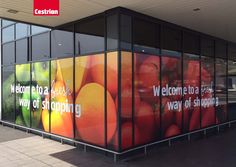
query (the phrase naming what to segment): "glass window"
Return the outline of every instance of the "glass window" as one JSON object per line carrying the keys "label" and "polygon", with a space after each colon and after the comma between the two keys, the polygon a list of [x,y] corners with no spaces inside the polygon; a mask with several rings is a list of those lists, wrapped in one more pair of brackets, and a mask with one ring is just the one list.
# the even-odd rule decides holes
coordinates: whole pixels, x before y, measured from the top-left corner
{"label": "glass window", "polygon": [[181,49],[181,31],[172,27],[166,27],[164,26],[162,30],[162,45],[164,49],[176,51],[180,51]]}
{"label": "glass window", "polygon": [[4,44],[2,48],[3,52],[3,65],[7,65],[15,63],[15,46],[14,42],[12,42],[10,43]]}
{"label": "glass window", "polygon": [[200,96],[201,98],[200,89],[200,59],[198,55],[191,54],[187,53],[184,53],[183,58],[183,97],[184,101],[183,102],[183,124],[184,132],[187,132],[199,129],[200,127]]}
{"label": "glass window", "polygon": [[153,23],[141,20],[135,19],[133,22],[133,29],[134,47],[135,51],[139,52],[148,53],[157,53],[156,47],[157,49],[159,46],[159,27],[157,26]]}
{"label": "glass window", "polygon": [[236,95],[236,61],[230,60],[228,62],[228,116],[229,120],[235,120],[236,118],[236,109],[235,111],[236,105],[236,97],[235,99]]}
{"label": "glass window", "polygon": [[25,39],[23,39],[16,41],[16,63],[26,63],[28,60],[28,42],[27,38]]}
{"label": "glass window", "polygon": [[215,91],[214,69],[214,59],[209,57],[201,56],[201,128],[203,128],[214,125],[216,123],[215,106],[217,102],[215,98]]}
{"label": "glass window", "polygon": [[50,43],[50,38],[49,34],[51,33],[48,32],[46,33],[41,34],[33,36],[32,37],[32,59],[33,61],[37,60],[41,60],[50,58],[50,49],[49,51]]}
{"label": "glass window", "polygon": [[74,48],[73,42],[73,33],[68,31],[57,30],[53,30],[51,34],[52,57],[52,58],[61,57],[73,56]]}
{"label": "glass window", "polygon": [[36,26],[32,25],[31,27],[31,31],[32,35],[33,35],[44,32],[48,31],[51,29],[44,27]]}
{"label": "glass window", "polygon": [[[105,84],[104,79],[104,54],[98,54],[94,55],[77,57],[75,59],[75,66],[76,71],[75,72],[75,90],[77,95],[75,99],[76,117],[75,115],[76,133],[76,139],[77,139],[90,143],[101,146],[105,147],[105,125],[104,123],[105,119],[104,114],[105,110],[104,101],[105,96],[104,93],[105,90],[104,85]],[[107,118],[108,123],[113,123],[117,119],[116,114],[116,107],[113,99],[111,93],[107,92],[107,105],[108,103],[107,110],[112,115]],[[107,132],[107,142],[112,141],[116,128],[116,124],[114,124],[109,127],[110,128]],[[86,71],[91,71],[89,76]],[[112,65],[112,69],[114,68]],[[67,73],[64,75],[68,75]]]}
{"label": "glass window", "polygon": [[76,24],[75,31],[76,35],[75,33],[75,46],[76,54],[80,54],[79,55],[88,53],[99,52],[104,51],[104,20],[103,16],[92,20],[86,21]]}
{"label": "glass window", "polygon": [[216,44],[215,49],[215,55],[217,58],[221,58],[226,59],[227,57],[226,55],[227,51],[227,47],[226,42],[222,41],[216,41],[215,44]]}
{"label": "glass window", "polygon": [[[161,84],[162,88],[161,95],[162,93],[161,104],[161,126],[162,136],[163,138],[167,138],[178,135],[182,132],[183,122],[182,117],[183,119],[182,104],[182,68],[181,53],[179,52],[167,50],[162,50],[161,65],[162,65],[161,70]],[[158,86],[155,91],[158,92]]]}
{"label": "glass window", "polygon": [[214,57],[214,40],[213,40],[206,38],[201,38],[201,52],[202,52],[201,54],[208,57]]}
{"label": "glass window", "polygon": [[227,62],[223,59],[219,59],[218,57],[215,61],[216,65],[215,63],[215,87],[216,109],[216,123],[221,123],[226,122],[227,118],[227,86],[226,82],[227,82],[226,78],[227,74]]}
{"label": "glass window", "polygon": [[2,27],[4,27],[15,23],[15,22],[7,20],[2,20]]}
{"label": "glass window", "polygon": [[107,19],[107,50],[113,50],[118,48],[118,15],[116,14],[114,15],[108,16]]}
{"label": "glass window", "polygon": [[5,42],[13,41],[15,39],[14,34],[14,25],[11,26],[3,29],[2,30],[2,40],[3,44]]}
{"label": "glass window", "polygon": [[19,64],[15,66],[16,68],[16,124],[22,125],[25,126],[30,127],[31,123],[30,122],[30,111],[31,107],[30,107],[32,103],[30,97],[30,88],[31,84],[30,75],[31,75],[30,70],[30,64]]}
{"label": "glass window", "polygon": [[198,56],[200,53],[200,37],[197,35],[193,34],[189,32],[184,32],[183,41],[183,49],[185,53],[197,54]]}
{"label": "glass window", "polygon": [[15,95],[14,91],[15,79],[14,70],[14,66],[6,66],[2,68],[2,120],[13,122],[15,121]]}
{"label": "glass window", "polygon": [[26,24],[18,23],[16,25],[16,39],[18,39],[29,36],[30,34],[30,26]]}
{"label": "glass window", "polygon": [[120,27],[121,37],[121,44],[120,44],[122,49],[131,50],[131,42],[132,34],[131,30],[132,32],[131,28],[132,24],[131,26],[131,17],[129,16],[123,15],[122,14],[120,18],[121,20]]}

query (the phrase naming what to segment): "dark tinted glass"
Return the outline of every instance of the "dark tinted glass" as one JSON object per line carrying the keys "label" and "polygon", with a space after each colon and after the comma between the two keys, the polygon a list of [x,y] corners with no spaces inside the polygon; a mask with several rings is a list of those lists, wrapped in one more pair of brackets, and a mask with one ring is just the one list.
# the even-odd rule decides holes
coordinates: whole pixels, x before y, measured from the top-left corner
{"label": "dark tinted glass", "polygon": [[14,48],[15,46],[13,42],[12,43],[4,44],[2,50],[3,48],[3,65],[7,65],[12,64],[15,62],[15,50]]}
{"label": "dark tinted glass", "polygon": [[30,35],[30,26],[26,24],[18,23],[16,25],[16,39],[19,39]]}
{"label": "dark tinted glass", "polygon": [[219,58],[227,58],[226,54],[227,52],[227,47],[226,42],[222,41],[216,41],[215,52],[215,56]]}
{"label": "dark tinted glass", "polygon": [[126,49],[130,50],[131,48],[131,40],[132,36],[131,33],[132,35],[131,28],[131,18],[130,16],[122,15],[121,16],[121,24],[120,22],[121,26],[120,28],[121,34],[121,47],[122,49]]}
{"label": "dark tinted glass", "polygon": [[236,45],[232,44],[229,44],[228,47],[228,58],[231,60],[236,60]]}
{"label": "dark tinted glass", "polygon": [[15,39],[14,36],[14,25],[11,26],[6,28],[5,27],[2,31],[2,40],[3,44],[4,42],[8,42],[14,40]]}
{"label": "dark tinted glass", "polygon": [[100,17],[93,20],[86,21],[76,24],[75,31],[76,34],[75,45],[76,54],[83,54],[95,52],[99,52],[104,51],[104,18],[102,17]]}
{"label": "dark tinted glass", "polygon": [[200,39],[198,35],[196,35],[186,32],[184,32],[183,43],[184,41],[183,48],[185,53],[198,54],[200,54]]}
{"label": "dark tinted glass", "polygon": [[214,57],[214,41],[210,39],[204,38],[202,38],[201,41],[201,52],[202,52],[201,54],[205,56],[212,57]]}
{"label": "dark tinted glass", "polygon": [[26,39],[22,39],[17,41],[16,42],[16,63],[24,63],[28,61],[28,40]]}
{"label": "dark tinted glass", "polygon": [[163,27],[162,34],[162,44],[164,49],[172,50],[176,51],[180,51],[181,49],[181,31],[179,30],[177,30],[171,27]]}
{"label": "dark tinted glass", "polygon": [[112,15],[107,17],[107,49],[110,50],[117,49],[118,47],[118,15]]}
{"label": "dark tinted glass", "polygon": [[159,40],[158,33],[159,31],[157,26],[153,23],[141,20],[135,19],[133,23],[133,30],[134,46],[136,51],[148,52],[151,53],[153,49],[151,50],[149,49],[153,48],[157,48],[159,45],[158,38]]}
{"label": "dark tinted glass", "polygon": [[53,58],[58,57],[65,57],[73,55],[73,33],[68,31],[57,30],[53,30],[55,31],[52,31],[51,36],[52,54],[52,56]]}
{"label": "dark tinted glass", "polygon": [[50,46],[49,36],[49,32],[41,34],[40,34],[32,37],[32,59],[33,61],[36,60],[48,59],[50,57],[49,44]]}

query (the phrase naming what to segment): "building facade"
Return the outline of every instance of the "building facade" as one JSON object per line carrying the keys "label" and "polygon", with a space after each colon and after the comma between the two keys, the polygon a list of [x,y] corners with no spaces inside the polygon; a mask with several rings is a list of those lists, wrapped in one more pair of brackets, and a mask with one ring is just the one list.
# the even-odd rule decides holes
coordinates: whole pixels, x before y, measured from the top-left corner
{"label": "building facade", "polygon": [[236,67],[235,63],[236,57],[236,45],[232,42],[210,36],[123,8],[115,8],[99,14],[54,28],[25,24],[2,19],[1,23],[2,101],[1,121],[7,122],[56,135],[61,137],[120,153],[144,145],[157,142],[230,122],[236,119],[235,109],[236,105]]}

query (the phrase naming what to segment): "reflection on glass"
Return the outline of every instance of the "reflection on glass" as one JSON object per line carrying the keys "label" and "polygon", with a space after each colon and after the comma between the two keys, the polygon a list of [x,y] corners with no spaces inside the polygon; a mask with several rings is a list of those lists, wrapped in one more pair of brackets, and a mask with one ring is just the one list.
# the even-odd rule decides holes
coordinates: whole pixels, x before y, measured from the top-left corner
{"label": "reflection on glass", "polygon": [[236,109],[235,111],[236,107],[236,62],[231,60],[229,60],[228,63],[228,114],[229,120],[232,120],[236,119]]}
{"label": "reflection on glass", "polygon": [[215,105],[218,104],[218,100],[214,97],[215,90],[214,89],[214,59],[205,57],[202,56],[201,59],[201,116],[201,127],[207,127],[215,124],[216,120],[215,113]]}
{"label": "reflection on glass", "polygon": [[15,44],[16,43],[13,42],[9,43],[2,45],[2,50],[3,56],[2,54],[3,61],[3,65],[9,65],[15,63]]}
{"label": "reflection on glass", "polygon": [[32,37],[32,59],[33,61],[38,60],[48,59],[50,57],[49,44],[50,46],[49,41],[49,32],[41,34],[33,36]]}
{"label": "reflection on glass", "polygon": [[58,57],[65,57],[72,56],[74,51],[73,50],[74,46],[73,45],[73,34],[72,32],[59,30],[53,30],[51,34],[52,42],[51,40],[52,50],[52,56],[53,58]]}
{"label": "reflection on glass", "polygon": [[218,99],[218,105],[216,102],[216,123],[222,123],[226,121],[227,119],[227,100],[226,87],[227,89],[226,82],[226,67],[227,69],[226,61],[222,59],[218,59],[217,57],[215,67],[216,74],[215,79],[215,98]]}
{"label": "reflection on glass", "polygon": [[26,63],[28,60],[28,40],[26,39],[20,39],[22,40],[17,40],[16,43],[16,63]]}
{"label": "reflection on glass", "polygon": [[2,27],[4,27],[15,23],[15,22],[8,20],[2,20]]}
{"label": "reflection on glass", "polygon": [[30,34],[30,26],[26,24],[18,23],[16,25],[16,39],[18,39],[29,36]]}
{"label": "reflection on glass", "polygon": [[2,28],[2,40],[3,44],[5,42],[13,41],[15,39],[14,32],[14,25],[12,25],[12,26],[4,28],[3,30]]}
{"label": "reflection on glass", "polygon": [[49,31],[50,31],[50,29],[45,27],[35,26],[32,25],[31,28],[32,35],[33,35],[44,32]]}

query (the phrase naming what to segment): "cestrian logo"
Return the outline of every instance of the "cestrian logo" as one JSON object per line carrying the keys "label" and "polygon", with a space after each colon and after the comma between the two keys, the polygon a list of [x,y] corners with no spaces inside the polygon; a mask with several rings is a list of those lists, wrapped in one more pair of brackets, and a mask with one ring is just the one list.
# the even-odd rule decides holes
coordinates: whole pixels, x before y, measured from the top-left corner
{"label": "cestrian logo", "polygon": [[33,12],[35,16],[59,16],[60,12],[59,11],[59,0],[34,0],[34,10]]}

